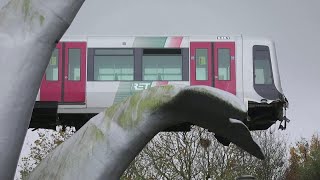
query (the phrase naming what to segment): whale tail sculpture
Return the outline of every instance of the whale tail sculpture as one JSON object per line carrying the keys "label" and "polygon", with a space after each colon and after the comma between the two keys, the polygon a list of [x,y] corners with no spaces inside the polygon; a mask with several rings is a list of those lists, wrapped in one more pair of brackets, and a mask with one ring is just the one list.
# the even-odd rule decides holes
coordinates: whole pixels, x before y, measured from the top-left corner
{"label": "whale tail sculpture", "polygon": [[70,25],[85,0],[0,0],[0,47],[1,51],[0,60],[0,83],[1,81],[0,95],[0,179],[13,179],[23,142],[29,125],[33,107],[43,74],[47,66],[54,47]]}
{"label": "whale tail sculpture", "polygon": [[242,102],[235,96],[231,94],[215,88],[203,86],[182,87],[176,86],[159,86],[137,93],[123,101],[110,107],[106,111],[99,114],[93,118],[86,124],[74,135],[51,152],[38,166],[30,175],[29,179],[119,179],[130,163],[149,141],[159,132],[171,126],[187,122],[208,129],[217,135],[233,143],[258,158],[264,159],[264,156],[260,148],[252,138],[248,129],[241,121],[246,118],[246,109]]}

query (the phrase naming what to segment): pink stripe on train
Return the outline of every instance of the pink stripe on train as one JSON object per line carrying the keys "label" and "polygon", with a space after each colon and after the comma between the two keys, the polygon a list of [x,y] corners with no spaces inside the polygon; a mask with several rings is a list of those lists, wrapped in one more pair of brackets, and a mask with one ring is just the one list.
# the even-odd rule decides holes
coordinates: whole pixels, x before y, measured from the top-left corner
{"label": "pink stripe on train", "polygon": [[169,42],[168,47],[179,48],[181,45],[183,38],[184,37],[170,37],[170,41]]}

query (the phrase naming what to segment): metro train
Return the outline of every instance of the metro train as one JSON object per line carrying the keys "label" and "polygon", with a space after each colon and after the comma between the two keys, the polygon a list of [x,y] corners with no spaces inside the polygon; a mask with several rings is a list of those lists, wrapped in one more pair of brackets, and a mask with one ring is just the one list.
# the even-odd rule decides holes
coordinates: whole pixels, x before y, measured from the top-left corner
{"label": "metro train", "polygon": [[[262,130],[267,129],[277,121],[286,121],[285,110],[288,106],[288,102],[283,92],[281,85],[274,41],[264,38],[245,37],[241,35],[235,36],[209,36],[121,36],[117,37],[99,36],[64,36],[56,45],[45,73],[38,93],[31,120],[30,128],[40,128],[55,129],[56,125],[73,126],[78,129],[92,117],[106,108],[120,101],[136,92],[155,86],[170,84],[191,85],[202,85],[211,86],[232,93],[242,100],[248,110],[248,119],[244,123],[252,130]],[[188,129],[191,125],[182,125],[174,130]]]}

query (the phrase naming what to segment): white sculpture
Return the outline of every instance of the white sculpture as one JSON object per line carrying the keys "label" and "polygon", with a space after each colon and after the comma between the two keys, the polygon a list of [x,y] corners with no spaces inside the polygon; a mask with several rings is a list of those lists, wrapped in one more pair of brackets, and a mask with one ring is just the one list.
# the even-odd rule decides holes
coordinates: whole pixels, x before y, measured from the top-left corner
{"label": "white sculpture", "polygon": [[[114,106],[90,120],[86,125],[67,141],[53,151],[35,170],[31,175],[29,179],[118,179],[131,161],[151,138],[160,131],[169,126],[184,122],[189,122],[208,129],[229,140],[260,159],[264,157],[259,147],[252,139],[246,126],[236,119],[246,118],[246,112],[242,102],[235,97],[225,92],[206,87],[194,87],[182,88],[170,86],[165,87],[153,88],[131,97],[122,103]],[[14,174],[22,145],[29,123],[35,98],[44,72],[55,44],[65,32],[85,0],[5,0],[0,3],[0,47],[1,51],[0,62],[0,179],[12,179]]]}
{"label": "white sculpture", "polygon": [[62,179],[68,180],[75,179],[109,179],[107,180],[119,179],[130,163],[148,142],[159,132],[171,126],[187,122],[206,128],[220,136],[227,139],[256,157],[263,159],[264,156],[260,148],[253,140],[247,127],[240,121],[235,119],[244,119],[247,117],[246,110],[243,104],[236,96],[224,91],[210,87],[203,86],[179,87],[178,86],[165,86],[155,87],[135,94],[122,102],[114,105],[93,118],[68,140],[60,145],[50,153],[30,175],[29,179]]}
{"label": "white sculpture", "polygon": [[1,0],[0,8],[0,180],[13,179],[19,156],[29,124],[33,107],[42,76],[48,63],[55,44],[65,32],[85,0]]}

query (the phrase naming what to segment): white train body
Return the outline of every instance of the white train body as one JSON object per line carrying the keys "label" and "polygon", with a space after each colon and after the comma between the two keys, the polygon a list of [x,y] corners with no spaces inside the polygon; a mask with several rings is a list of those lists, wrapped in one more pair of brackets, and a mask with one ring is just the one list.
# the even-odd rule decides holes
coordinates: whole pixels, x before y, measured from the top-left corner
{"label": "white train body", "polygon": [[[155,86],[169,84],[194,85],[203,85],[212,86],[232,93],[241,99],[249,110],[247,125],[252,129],[266,129],[276,121],[282,119],[283,109],[287,104],[281,86],[276,54],[274,43],[268,39],[237,36],[215,36],[181,36],[169,37],[161,36],[113,37],[104,37],[88,36],[78,37],[74,36],[62,38],[52,56],[40,87],[30,127],[39,128],[51,128],[59,124],[80,126],[92,116],[117,102],[122,100],[135,92]],[[51,108],[55,102],[57,111],[45,111]],[[49,118],[52,125],[44,125],[49,123]],[[56,116],[51,114],[55,112]],[[47,120],[43,120],[45,116]]]}

